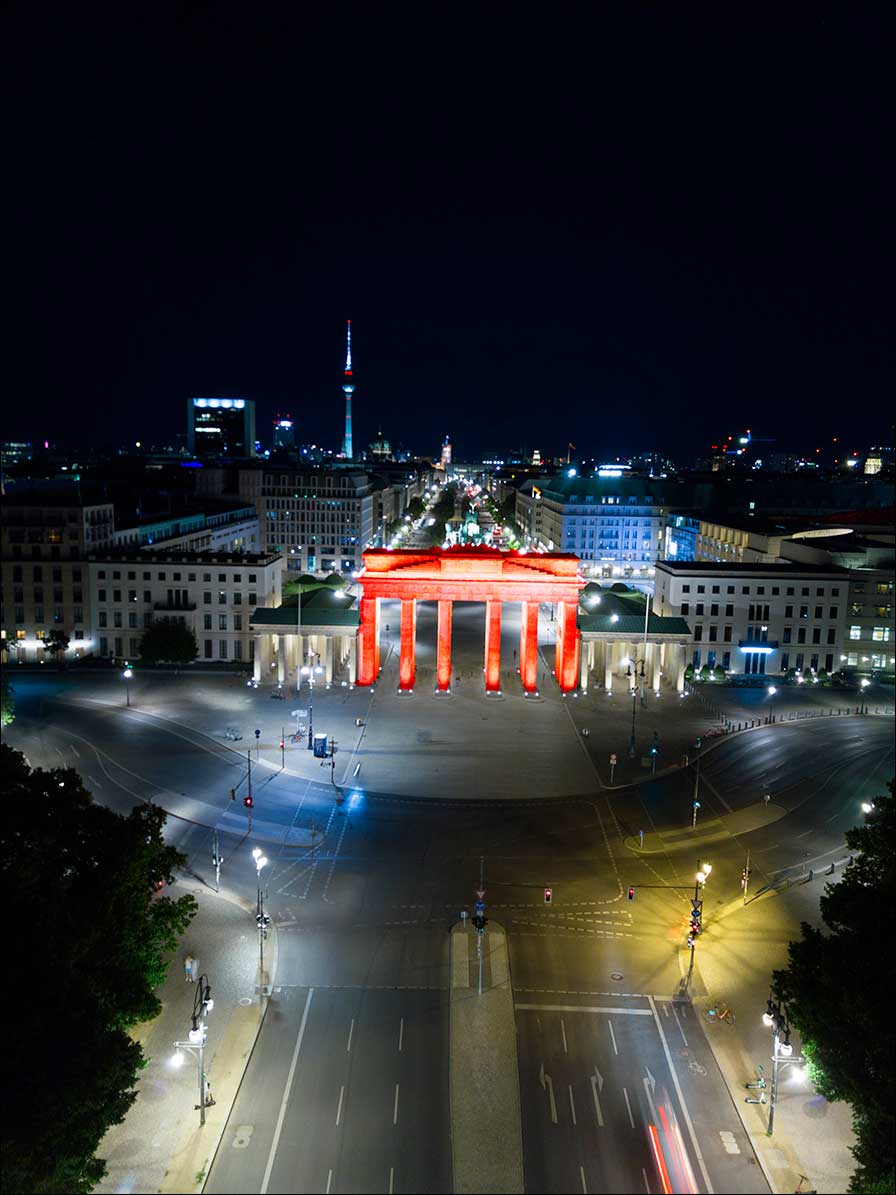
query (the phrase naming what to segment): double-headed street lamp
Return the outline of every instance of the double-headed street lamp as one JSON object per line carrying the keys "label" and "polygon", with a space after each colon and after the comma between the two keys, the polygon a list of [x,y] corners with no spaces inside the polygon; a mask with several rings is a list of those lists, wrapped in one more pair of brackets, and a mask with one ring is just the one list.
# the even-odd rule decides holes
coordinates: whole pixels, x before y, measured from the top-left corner
{"label": "double-headed street lamp", "polygon": [[205,1048],[207,1032],[204,1016],[212,1011],[214,1003],[210,996],[210,987],[207,975],[203,974],[198,978],[190,1027],[187,1041],[176,1041],[174,1044],[178,1052],[172,1058],[172,1066],[181,1067],[185,1061],[184,1050],[197,1057],[198,1069],[199,1103],[195,1106],[200,1113],[200,1125],[205,1125],[205,1109],[214,1104],[205,1070]]}
{"label": "double-headed street lamp", "polygon": [[122,673],[122,676],[125,681],[126,687],[126,706],[130,707],[130,681],[133,676],[133,670],[128,663]]}
{"label": "double-headed street lamp", "polygon": [[[645,679],[645,658],[639,659],[630,659],[626,674],[629,680],[632,699],[632,719],[629,746],[629,757],[633,758],[637,755],[635,726],[638,695],[637,681],[640,679],[643,683]],[[636,671],[640,665],[640,672]]]}
{"label": "double-headed street lamp", "polygon": [[311,654],[311,658],[312,662],[307,666],[301,669],[303,673],[307,672],[309,679],[309,715],[307,749],[313,749],[313,704],[314,682],[315,672],[319,673],[324,671],[316,662],[319,657],[315,654]]}
{"label": "double-headed street lamp", "polygon": [[769,1106],[768,1136],[773,1136],[775,1110],[777,1097],[778,1069],[780,1065],[784,1065],[802,1060],[793,1058],[793,1048],[790,1042],[790,1028],[783,1002],[777,1002],[769,995],[766,1012],[761,1016],[765,1027],[774,1029],[772,1064],[772,1081]]}
{"label": "double-headed street lamp", "polygon": [[260,971],[259,980],[260,986],[264,988],[264,942],[267,936],[267,927],[271,919],[264,913],[264,894],[261,882],[261,872],[269,861],[259,848],[253,848],[252,855],[256,865],[257,889],[256,921],[259,933],[259,963]]}

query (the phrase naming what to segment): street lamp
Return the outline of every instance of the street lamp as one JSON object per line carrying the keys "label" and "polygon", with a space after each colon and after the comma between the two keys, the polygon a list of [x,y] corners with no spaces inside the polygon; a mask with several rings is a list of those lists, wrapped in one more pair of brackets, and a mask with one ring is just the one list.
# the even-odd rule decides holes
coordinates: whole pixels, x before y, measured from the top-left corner
{"label": "street lamp", "polygon": [[171,1060],[172,1066],[181,1067],[185,1061],[183,1051],[188,1051],[197,1057],[198,1069],[199,1103],[195,1106],[200,1113],[200,1126],[205,1125],[205,1108],[215,1104],[206,1075],[204,1062],[207,1031],[204,1016],[213,1010],[214,1003],[210,996],[210,987],[207,975],[203,974],[197,982],[190,1028],[187,1041],[175,1041],[174,1045],[178,1051]]}
{"label": "street lamp", "polygon": [[790,1028],[784,1003],[774,1001],[770,994],[767,1004],[766,1012],[762,1014],[763,1025],[774,1030],[772,1064],[773,1062],[767,1136],[773,1135],[779,1065],[787,1065],[792,1062],[800,1062],[800,1058],[792,1058],[793,1048],[790,1042]]}
{"label": "street lamp", "polygon": [[692,913],[687,944],[691,952],[689,974],[693,969],[696,938],[702,930],[702,909],[703,903],[701,891],[712,869],[711,864],[698,862],[698,869],[696,873],[694,895],[692,901]]}
{"label": "street lamp", "polygon": [[259,981],[262,989],[264,985],[264,944],[267,934],[267,929],[270,919],[264,912],[264,894],[261,882],[261,871],[269,861],[259,848],[253,848],[252,855],[256,865],[257,887],[256,921],[259,932],[259,962],[260,972]]}
{"label": "street lamp", "polygon": [[865,691],[871,683],[869,679],[866,678],[861,680],[860,685],[860,714],[864,714],[867,713],[867,707],[865,697]]}
{"label": "street lamp", "polygon": [[133,671],[128,664],[123,671],[122,676],[126,684],[126,706],[130,707],[130,698],[129,694],[130,690],[130,681],[133,676]]}
{"label": "street lamp", "polygon": [[[313,749],[313,706],[314,676],[315,672],[321,673],[324,670],[313,662],[301,670],[307,672],[309,677],[309,716],[307,750]],[[319,658],[316,654],[311,656],[313,661]]]}
{"label": "street lamp", "polygon": [[[769,715],[768,720],[770,724],[774,721],[774,703],[771,699],[769,707]],[[770,684],[767,688],[768,696],[773,699],[777,691],[776,686]]]}

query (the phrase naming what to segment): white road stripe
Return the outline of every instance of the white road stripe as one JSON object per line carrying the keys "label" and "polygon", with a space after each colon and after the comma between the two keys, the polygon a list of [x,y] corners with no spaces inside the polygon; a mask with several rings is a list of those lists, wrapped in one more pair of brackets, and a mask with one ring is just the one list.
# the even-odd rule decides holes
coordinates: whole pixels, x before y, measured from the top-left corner
{"label": "white road stripe", "polygon": [[403,1028],[404,1022],[402,1017],[400,1023],[400,1029],[398,1043],[398,1051],[402,1053],[403,1045]]}
{"label": "white road stripe", "polygon": [[393,1125],[397,1125],[399,1096],[399,1084],[396,1082],[395,1089],[393,1119]]}
{"label": "white road stripe", "polygon": [[389,1180],[389,1195],[393,1195],[394,1185],[394,1167],[390,1167]]}
{"label": "white road stripe", "polygon": [[336,1118],[336,1126],[338,1127],[340,1123],[344,1096],[344,1085],[341,1085]]}
{"label": "white road stripe", "polygon": [[572,1121],[575,1126],[577,1123],[575,1108],[573,1092],[571,1085],[568,1085],[570,1106],[571,1110]]}
{"label": "white road stripe", "polygon": [[669,1070],[687,1126],[693,1149],[703,1176],[707,1195],[714,1195],[714,1191],[693,1126],[689,1112],[683,1096],[678,1078],[671,1056],[664,1032],[652,997],[647,997],[654,1012],[654,1019],[661,1039]]}
{"label": "white road stripe", "polygon": [[333,1173],[332,1169],[329,1169],[326,1187],[326,1195],[329,1195]]}
{"label": "white road stripe", "polygon": [[619,1052],[617,1046],[614,1032],[612,1024],[612,1021],[608,1021],[608,1025],[612,1042],[614,1053],[618,1056]]}
{"label": "white road stripe", "polygon": [[594,1014],[603,1013],[618,1015],[653,1016],[649,1009],[634,1009],[577,1005],[556,1005],[517,1003],[514,1006],[516,1010],[531,1011],[585,1012]]}
{"label": "white road stripe", "polygon": [[353,1033],[355,1021],[352,1017],[347,1043],[347,1052],[350,1052],[351,1049]]}
{"label": "white road stripe", "polygon": [[623,1092],[631,1126],[634,1130],[635,1124],[633,1117],[627,1089],[623,1086]]}
{"label": "white road stripe", "polygon": [[676,1009],[673,1002],[672,1007],[673,1013],[680,1032],[685,1046],[688,1047],[688,1042]]}
{"label": "white road stripe", "polygon": [[308,993],[299,1031],[275,1129],[274,1135],[260,1190],[260,1195],[267,1195],[268,1188],[275,1158],[285,1118],[286,1109],[289,1099],[306,1026],[314,989],[310,988]]}
{"label": "white road stripe", "polygon": [[565,1025],[562,1017],[560,1022],[561,1028],[563,1043],[564,1052],[568,1053],[567,1038],[566,1039]]}
{"label": "white road stripe", "polygon": [[583,1167],[580,1164],[580,1172],[581,1180],[583,1195],[587,1195],[587,1189],[584,1171]]}
{"label": "white road stripe", "polygon": [[644,1183],[645,1191],[647,1195],[651,1195],[651,1188],[646,1174],[646,1170],[642,1167],[642,1175]]}

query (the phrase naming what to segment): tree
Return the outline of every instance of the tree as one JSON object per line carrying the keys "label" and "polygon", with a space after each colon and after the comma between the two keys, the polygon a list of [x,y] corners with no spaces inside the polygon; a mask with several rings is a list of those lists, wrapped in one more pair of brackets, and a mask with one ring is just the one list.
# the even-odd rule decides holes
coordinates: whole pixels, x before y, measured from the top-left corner
{"label": "tree", "polygon": [[725,683],[727,678],[725,670],[721,665],[716,665],[713,671],[713,680],[718,683]]}
{"label": "tree", "polygon": [[158,1014],[161,1007],[155,991],[166,976],[167,958],[196,911],[191,895],[175,900],[157,894],[160,883],[171,882],[185,858],[162,839],[166,814],[155,805],[138,806],[126,817],[95,804],[74,769],[31,770],[22,756],[3,743],[0,747],[0,865],[6,886],[7,983],[23,997],[17,1006],[15,1033],[8,1035],[4,1068],[5,1106],[2,1146],[3,1190],[14,1194],[39,1191],[52,1195],[87,1192],[105,1175],[105,1163],[94,1154],[108,1127],[121,1121],[136,1096],[133,1087],[144,1061],[141,1048],[126,1030]]}
{"label": "tree", "polygon": [[58,662],[60,657],[67,651],[70,645],[70,637],[65,631],[59,628],[54,628],[49,631],[44,640],[45,649],[55,654]]}
{"label": "tree", "polygon": [[684,676],[685,681],[689,683],[693,682],[695,674],[695,668],[693,663],[688,663],[685,669]]}
{"label": "tree", "polygon": [[13,723],[15,716],[15,710],[14,691],[5,672],[0,672],[0,725],[7,726]]}
{"label": "tree", "polygon": [[699,676],[701,681],[705,682],[709,681],[710,677],[710,668],[708,664],[704,664],[700,670]]}
{"label": "tree", "polygon": [[198,656],[196,637],[193,630],[177,622],[158,621],[153,623],[143,634],[140,652],[143,664],[151,665],[159,662],[192,663]]}
{"label": "tree", "polygon": [[425,501],[418,496],[411,499],[408,504],[405,513],[409,514],[413,520],[419,519],[426,509]]}
{"label": "tree", "polygon": [[788,968],[773,973],[773,991],[785,1003],[791,1024],[799,1031],[816,1087],[829,1100],[845,1100],[851,1104],[857,1143],[853,1150],[858,1166],[849,1190],[855,1192],[894,1190],[894,1098],[896,1094],[892,1063],[895,1036],[890,1004],[896,975],[892,951],[885,947],[896,929],[896,806],[893,781],[889,782],[890,795],[876,798],[863,826],[848,831],[845,839],[853,857],[838,884],[827,884],[819,906],[827,931],[802,923],[800,940],[790,943]]}
{"label": "tree", "polygon": [[822,668],[817,674],[817,677],[820,684],[825,685],[830,685],[830,678],[826,669]]}

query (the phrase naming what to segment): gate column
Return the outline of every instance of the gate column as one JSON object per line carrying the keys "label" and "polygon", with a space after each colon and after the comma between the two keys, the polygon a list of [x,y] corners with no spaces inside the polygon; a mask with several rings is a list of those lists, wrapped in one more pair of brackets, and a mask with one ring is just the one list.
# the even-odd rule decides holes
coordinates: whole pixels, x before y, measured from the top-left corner
{"label": "gate column", "polygon": [[524,692],[533,692],[537,690],[538,655],[538,631],[539,601],[524,601],[521,605],[520,674]]}
{"label": "gate column", "polygon": [[496,692],[500,690],[500,648],[501,626],[501,601],[497,599],[487,599],[486,604],[485,668],[485,686],[486,692]]}
{"label": "gate column", "polygon": [[374,684],[377,676],[379,660],[379,649],[378,638],[379,622],[378,599],[362,597],[360,604],[360,624],[358,634],[359,655],[357,684],[361,686],[369,686]]}
{"label": "gate column", "polygon": [[558,606],[558,635],[555,659],[555,667],[558,683],[562,692],[569,692],[576,688],[578,681],[580,634],[576,622],[577,604],[572,602],[560,602]]}
{"label": "gate column", "polygon": [[450,690],[451,678],[451,645],[453,604],[451,600],[439,599],[438,604],[437,675],[437,690],[446,691]]}
{"label": "gate column", "polygon": [[399,691],[410,691],[414,689],[415,675],[416,599],[401,599],[400,663],[399,674]]}

